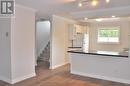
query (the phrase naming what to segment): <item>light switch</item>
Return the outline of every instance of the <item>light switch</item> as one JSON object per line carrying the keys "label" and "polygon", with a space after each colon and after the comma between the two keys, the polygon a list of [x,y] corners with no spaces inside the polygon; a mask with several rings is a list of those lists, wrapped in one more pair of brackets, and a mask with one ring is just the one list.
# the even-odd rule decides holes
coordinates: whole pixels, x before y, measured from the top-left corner
{"label": "light switch", "polygon": [[9,32],[6,32],[6,36],[7,38],[9,34],[7,33]]}

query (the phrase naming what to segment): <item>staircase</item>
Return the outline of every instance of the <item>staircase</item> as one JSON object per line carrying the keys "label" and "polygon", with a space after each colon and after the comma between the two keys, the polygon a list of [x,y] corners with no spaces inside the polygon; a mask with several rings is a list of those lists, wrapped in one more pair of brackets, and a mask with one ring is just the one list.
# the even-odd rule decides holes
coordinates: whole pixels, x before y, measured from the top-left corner
{"label": "staircase", "polygon": [[42,52],[38,58],[38,62],[39,61],[49,62],[50,58],[50,43],[49,41],[45,48]]}

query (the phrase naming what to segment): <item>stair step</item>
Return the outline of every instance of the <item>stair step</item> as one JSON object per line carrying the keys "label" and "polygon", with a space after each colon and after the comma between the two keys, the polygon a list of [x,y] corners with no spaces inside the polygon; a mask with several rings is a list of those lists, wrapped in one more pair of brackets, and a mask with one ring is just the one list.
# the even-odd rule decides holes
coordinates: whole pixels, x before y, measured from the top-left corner
{"label": "stair step", "polygon": [[45,61],[45,60],[49,62],[50,58],[50,43],[49,41],[45,48],[40,55],[40,57],[38,57],[38,60],[42,60]]}

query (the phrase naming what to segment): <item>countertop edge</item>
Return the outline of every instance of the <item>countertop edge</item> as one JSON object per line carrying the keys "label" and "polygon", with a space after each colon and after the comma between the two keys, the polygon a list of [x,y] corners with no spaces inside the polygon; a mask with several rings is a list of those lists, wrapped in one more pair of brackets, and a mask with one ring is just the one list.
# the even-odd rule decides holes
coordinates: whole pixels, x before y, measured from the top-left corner
{"label": "countertop edge", "polygon": [[66,52],[71,53],[84,54],[97,55],[105,56],[109,56],[120,57],[124,57],[128,58],[130,56],[122,55],[116,55],[104,54],[95,53],[91,53],[87,52],[89,53],[85,52],[82,52],[78,51],[80,52],[76,51],[68,51]]}

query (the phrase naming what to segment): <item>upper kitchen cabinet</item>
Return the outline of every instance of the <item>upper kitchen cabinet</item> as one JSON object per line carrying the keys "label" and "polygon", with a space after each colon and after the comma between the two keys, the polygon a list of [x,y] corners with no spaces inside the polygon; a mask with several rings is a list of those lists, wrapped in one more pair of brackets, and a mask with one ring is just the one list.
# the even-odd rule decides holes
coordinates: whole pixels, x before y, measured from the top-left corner
{"label": "upper kitchen cabinet", "polygon": [[68,32],[69,30],[69,46],[72,47],[82,47],[83,42],[84,34],[87,33],[87,27],[85,26],[74,24],[70,24],[68,30],[69,28]]}
{"label": "upper kitchen cabinet", "polygon": [[83,34],[87,33],[87,27],[85,26],[74,24],[70,24],[68,30],[69,28],[68,32],[69,30],[69,40],[74,40],[77,34]]}

